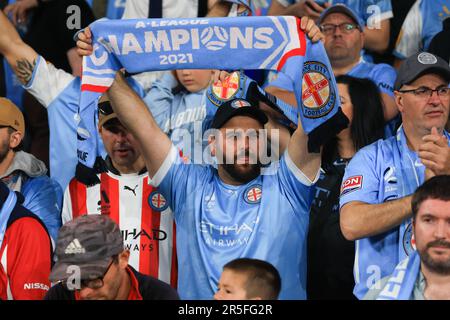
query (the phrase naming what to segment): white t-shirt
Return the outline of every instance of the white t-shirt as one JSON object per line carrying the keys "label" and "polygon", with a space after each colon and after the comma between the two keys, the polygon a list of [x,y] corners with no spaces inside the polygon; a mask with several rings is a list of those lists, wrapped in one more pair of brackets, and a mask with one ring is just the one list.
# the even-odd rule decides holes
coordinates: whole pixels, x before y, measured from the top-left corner
{"label": "white t-shirt", "polygon": [[[162,16],[168,18],[193,18],[197,17],[198,11],[198,0],[185,0],[181,1],[177,0],[163,0],[162,5]],[[125,6],[125,10],[122,19],[132,19],[147,18],[149,13],[150,0],[127,0]]]}

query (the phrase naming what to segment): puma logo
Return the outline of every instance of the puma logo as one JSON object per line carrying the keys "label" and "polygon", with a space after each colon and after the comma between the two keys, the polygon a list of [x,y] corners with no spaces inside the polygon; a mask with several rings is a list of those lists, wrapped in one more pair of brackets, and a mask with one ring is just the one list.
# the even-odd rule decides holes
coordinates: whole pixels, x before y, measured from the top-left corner
{"label": "puma logo", "polygon": [[136,197],[136,193],[135,191],[138,186],[137,184],[133,189],[128,186],[124,186],[124,190],[128,190],[132,192],[133,192],[133,193]]}

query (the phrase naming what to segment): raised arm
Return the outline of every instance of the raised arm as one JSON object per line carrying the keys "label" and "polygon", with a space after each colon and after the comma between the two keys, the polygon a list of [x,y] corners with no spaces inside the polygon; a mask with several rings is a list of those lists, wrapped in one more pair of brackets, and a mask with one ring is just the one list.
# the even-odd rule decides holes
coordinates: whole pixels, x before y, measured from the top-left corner
{"label": "raised arm", "polygon": [[366,27],[364,31],[364,46],[365,48],[381,54],[387,50],[389,44],[390,26],[390,19],[386,19],[380,22],[380,27],[375,28],[371,29]]}
{"label": "raised arm", "polygon": [[23,42],[16,30],[4,13],[0,11],[0,52],[5,58],[22,84],[27,84],[31,78],[38,55],[32,48]]}
{"label": "raised arm", "polygon": [[113,108],[120,120],[130,131],[139,142],[149,175],[152,178],[160,168],[169,153],[172,143],[165,133],[159,127],[148,108],[143,101],[129,86],[121,72],[118,72],[114,82],[107,93]]}

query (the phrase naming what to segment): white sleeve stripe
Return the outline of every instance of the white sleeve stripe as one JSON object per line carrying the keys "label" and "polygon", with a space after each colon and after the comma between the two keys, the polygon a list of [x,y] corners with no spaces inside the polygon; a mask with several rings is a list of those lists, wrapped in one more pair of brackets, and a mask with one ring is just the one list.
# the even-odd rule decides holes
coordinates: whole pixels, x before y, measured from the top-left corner
{"label": "white sleeve stripe", "polygon": [[115,75],[116,73],[116,71],[112,69],[100,69],[98,70],[90,68],[84,65],[83,67],[83,71],[92,73],[101,75],[104,74],[108,74]]}
{"label": "white sleeve stripe", "polygon": [[48,63],[42,56],[39,56],[33,71],[32,79],[24,88],[38,100],[43,106],[47,108],[75,78],[73,75],[66,72],[64,70],[55,68],[52,64]]}
{"label": "white sleeve stripe", "polygon": [[300,182],[306,186],[310,186],[316,183],[319,178],[320,174],[320,167],[317,173],[315,179],[312,181],[296,166],[290,157],[288,151],[288,149],[286,149],[285,154],[285,161],[288,168],[291,172],[297,179]]}
{"label": "white sleeve stripe", "polygon": [[34,67],[31,79],[29,80],[27,84],[23,85],[23,88],[27,90],[28,89],[30,88],[34,81],[38,68],[38,67],[43,59],[41,56],[38,56],[37,61],[36,59],[35,67]]}
{"label": "white sleeve stripe", "polygon": [[107,86],[109,87],[114,82],[114,78],[99,78],[91,76],[83,76],[82,80],[82,84],[96,85],[103,86]]}
{"label": "white sleeve stripe", "polygon": [[161,166],[153,177],[148,179],[149,184],[150,184],[155,187],[158,187],[162,181],[166,176],[168,172],[171,167],[175,162],[177,158],[178,154],[176,147],[172,144],[171,148],[166,158],[162,164]]}
{"label": "white sleeve stripe", "polygon": [[420,7],[421,1],[417,0],[411,8],[406,17],[404,21],[395,45],[394,55],[401,58],[407,57],[419,51],[422,46],[422,34],[423,26],[422,15],[420,11]]}

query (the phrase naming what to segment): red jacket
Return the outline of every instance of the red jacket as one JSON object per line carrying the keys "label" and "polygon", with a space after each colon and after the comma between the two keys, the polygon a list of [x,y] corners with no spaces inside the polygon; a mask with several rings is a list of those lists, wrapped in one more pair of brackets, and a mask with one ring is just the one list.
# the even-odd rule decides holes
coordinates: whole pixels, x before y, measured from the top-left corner
{"label": "red jacket", "polygon": [[20,206],[17,206],[11,214],[0,251],[0,300],[22,300],[26,299],[31,300],[42,300],[50,287],[49,275],[51,270],[52,249],[50,237],[46,229],[37,216]]}

